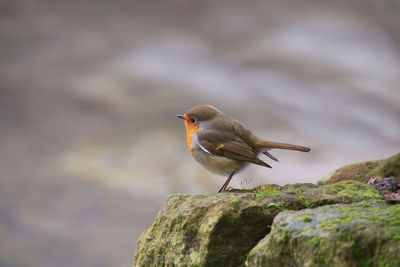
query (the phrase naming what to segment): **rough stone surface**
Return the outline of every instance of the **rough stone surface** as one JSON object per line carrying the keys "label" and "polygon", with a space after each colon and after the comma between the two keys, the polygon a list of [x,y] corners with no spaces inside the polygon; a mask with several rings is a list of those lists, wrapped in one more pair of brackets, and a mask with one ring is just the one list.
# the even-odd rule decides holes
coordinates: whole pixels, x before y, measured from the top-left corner
{"label": "rough stone surface", "polygon": [[372,176],[371,178],[366,181],[366,184],[373,186],[374,188],[378,190],[385,200],[389,201],[393,203],[400,203],[400,182],[399,182],[393,177],[383,178],[380,176]]}
{"label": "rough stone surface", "polygon": [[312,184],[297,184],[282,186],[267,185],[251,190],[232,190],[223,194],[201,195],[175,195],[169,196],[153,224],[139,239],[133,266],[297,266],[400,266],[400,205],[392,205],[388,202],[384,201],[378,190],[385,196],[397,192],[400,178],[400,153],[387,159],[350,165],[337,170],[316,185]]}
{"label": "rough stone surface", "polygon": [[375,175],[378,175],[384,177],[388,177],[392,176],[396,178],[399,183],[400,181],[400,152],[391,157],[383,160],[371,161],[364,162],[348,165],[338,169],[333,172],[319,181],[318,184],[330,184],[345,180],[357,180],[362,182],[366,180]]}
{"label": "rough stone surface", "polygon": [[278,192],[268,192],[259,194],[254,192],[236,192],[208,195],[175,195],[169,196],[152,226],[142,234],[138,242],[134,266],[243,266],[250,250],[263,238],[269,233],[275,216],[283,210],[297,210],[338,203],[350,203],[374,199],[382,199],[378,191],[368,185],[355,181],[344,181],[332,185],[318,186],[307,184],[286,185]]}
{"label": "rough stone surface", "polygon": [[299,211],[284,211],[275,217],[271,233],[258,243],[250,252],[245,266],[344,266],[400,266],[400,205],[391,205],[384,201],[365,201],[352,204],[344,204],[330,205],[313,209],[307,209]]}

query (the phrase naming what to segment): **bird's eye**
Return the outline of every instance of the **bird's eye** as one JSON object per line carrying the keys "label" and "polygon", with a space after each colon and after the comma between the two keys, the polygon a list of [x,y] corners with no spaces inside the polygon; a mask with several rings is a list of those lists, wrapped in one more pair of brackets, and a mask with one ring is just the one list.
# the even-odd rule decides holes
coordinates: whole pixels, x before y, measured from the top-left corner
{"label": "bird's eye", "polygon": [[193,123],[197,120],[195,118],[191,118],[191,122]]}

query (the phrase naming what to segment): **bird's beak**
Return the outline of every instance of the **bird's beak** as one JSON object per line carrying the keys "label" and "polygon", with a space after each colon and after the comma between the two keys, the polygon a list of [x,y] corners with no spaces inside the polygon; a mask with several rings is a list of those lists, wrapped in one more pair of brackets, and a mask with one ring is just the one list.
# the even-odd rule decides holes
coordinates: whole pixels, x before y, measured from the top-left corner
{"label": "bird's beak", "polygon": [[185,120],[185,116],[180,114],[179,114],[175,116],[178,118],[183,119]]}

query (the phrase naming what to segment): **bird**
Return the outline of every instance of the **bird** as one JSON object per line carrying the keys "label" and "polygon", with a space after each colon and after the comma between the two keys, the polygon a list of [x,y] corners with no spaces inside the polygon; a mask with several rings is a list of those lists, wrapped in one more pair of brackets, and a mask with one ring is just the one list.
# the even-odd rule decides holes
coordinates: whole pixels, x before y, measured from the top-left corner
{"label": "bird", "polygon": [[282,149],[308,152],[312,149],[304,146],[275,142],[260,138],[254,135],[250,130],[237,120],[223,113],[218,109],[211,105],[199,105],[192,108],[185,113],[176,115],[176,117],[184,120],[186,128],[187,141],[187,145],[191,154],[194,159],[211,172],[219,175],[228,176],[225,182],[217,193],[225,192],[234,174],[243,169],[250,163],[270,168],[273,168],[257,156],[262,153],[275,161],[279,160],[268,151],[272,149]]}

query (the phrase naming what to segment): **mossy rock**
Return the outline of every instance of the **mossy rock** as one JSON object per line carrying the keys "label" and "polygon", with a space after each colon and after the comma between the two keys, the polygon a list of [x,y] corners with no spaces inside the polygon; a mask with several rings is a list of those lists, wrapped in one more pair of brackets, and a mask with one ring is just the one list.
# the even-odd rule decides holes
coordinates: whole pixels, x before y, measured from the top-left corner
{"label": "mossy rock", "polygon": [[390,205],[384,201],[364,201],[359,203],[330,205],[313,209],[306,209],[299,211],[284,211],[275,217],[271,232],[250,251],[246,264],[247,267],[258,266],[341,266],[400,266],[400,205]]}
{"label": "mossy rock", "polygon": [[206,195],[173,195],[168,197],[152,226],[142,234],[138,242],[134,266],[243,266],[248,253],[265,235],[269,233],[275,216],[284,209],[295,210],[335,203],[351,203],[363,200],[382,199],[378,191],[368,185],[355,181],[345,181],[336,184],[317,187],[311,184],[300,184],[283,187],[278,193],[264,194],[241,192]]}
{"label": "mossy rock", "polygon": [[338,169],[333,172],[319,181],[318,184],[330,184],[345,180],[355,180],[363,182],[368,179],[375,175],[378,175],[383,177],[387,177],[394,176],[400,183],[400,153],[383,160],[371,161],[364,162],[348,165]]}

